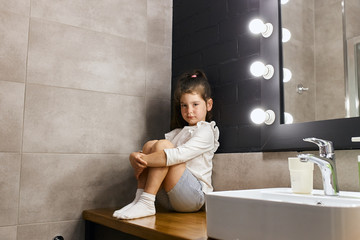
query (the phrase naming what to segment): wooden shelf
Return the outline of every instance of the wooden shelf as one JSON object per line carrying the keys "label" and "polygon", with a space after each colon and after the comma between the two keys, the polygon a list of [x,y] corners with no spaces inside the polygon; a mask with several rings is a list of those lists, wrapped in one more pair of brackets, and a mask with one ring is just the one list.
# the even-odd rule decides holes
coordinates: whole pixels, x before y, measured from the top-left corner
{"label": "wooden shelf", "polygon": [[122,232],[146,239],[163,240],[161,239],[168,240],[193,239],[200,240],[207,239],[206,226],[206,213],[202,211],[194,213],[188,213],[160,212],[153,216],[130,220],[119,220],[111,216],[116,209],[108,209],[96,209],[83,211],[83,218],[87,221],[105,226]]}

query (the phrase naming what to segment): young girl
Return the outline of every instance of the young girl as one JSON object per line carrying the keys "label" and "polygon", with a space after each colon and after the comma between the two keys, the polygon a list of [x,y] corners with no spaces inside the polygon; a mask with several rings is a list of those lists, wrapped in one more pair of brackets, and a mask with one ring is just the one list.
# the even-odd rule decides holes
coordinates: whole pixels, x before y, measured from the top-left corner
{"label": "young girl", "polygon": [[137,179],[138,183],[135,200],[121,209],[114,212],[113,216],[120,219],[132,219],[154,215],[156,213],[155,206],[155,197],[160,187],[164,188],[168,196],[170,204],[173,210],[180,212],[192,212],[197,211],[205,204],[204,193],[211,192],[213,189],[211,182],[212,166],[212,158],[219,145],[218,141],[219,135],[219,131],[214,122],[210,122],[210,112],[213,105],[210,86],[204,73],[199,70],[185,73],[179,78],[177,87],[174,94],[174,116],[172,122],[172,128],[176,128],[165,135],[165,139],[161,140],[153,140],[148,142],[143,146],[143,150],[139,152],[132,152],[129,158]]}

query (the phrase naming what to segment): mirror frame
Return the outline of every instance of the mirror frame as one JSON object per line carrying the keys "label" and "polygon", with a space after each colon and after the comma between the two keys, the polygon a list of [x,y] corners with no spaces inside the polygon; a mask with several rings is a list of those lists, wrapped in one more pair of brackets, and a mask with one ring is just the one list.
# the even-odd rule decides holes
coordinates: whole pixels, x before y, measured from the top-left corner
{"label": "mirror frame", "polygon": [[261,49],[260,53],[265,62],[270,63],[274,66],[275,70],[273,78],[269,80],[262,80],[261,86],[262,96],[261,94],[262,108],[271,109],[275,112],[276,116],[275,122],[271,126],[263,125],[261,131],[261,151],[293,151],[312,150],[318,148],[313,144],[305,142],[301,139],[308,137],[316,137],[332,141],[335,149],[360,149],[360,143],[355,143],[351,142],[351,137],[356,137],[360,136],[360,117],[338,119],[310,122],[287,124],[282,124],[284,120],[283,114],[284,110],[282,74],[283,63],[282,56],[281,28],[281,5],[280,0],[260,0],[260,7],[259,11],[261,16],[269,22],[273,23],[274,27],[273,35],[267,39],[261,39]]}

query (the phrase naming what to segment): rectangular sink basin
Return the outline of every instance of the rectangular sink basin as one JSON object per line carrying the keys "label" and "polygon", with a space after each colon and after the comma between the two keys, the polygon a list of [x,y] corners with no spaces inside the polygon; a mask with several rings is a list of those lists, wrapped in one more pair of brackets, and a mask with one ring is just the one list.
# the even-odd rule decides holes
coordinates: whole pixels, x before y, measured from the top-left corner
{"label": "rectangular sink basin", "polygon": [[290,188],[269,188],[267,189],[258,189],[214,192],[206,194],[207,230],[208,236],[215,239],[264,240],[298,240],[309,239],[324,240],[353,240],[360,239],[360,192],[340,192],[338,196],[325,196],[323,190],[313,190],[312,194],[307,195],[303,194],[293,194]]}

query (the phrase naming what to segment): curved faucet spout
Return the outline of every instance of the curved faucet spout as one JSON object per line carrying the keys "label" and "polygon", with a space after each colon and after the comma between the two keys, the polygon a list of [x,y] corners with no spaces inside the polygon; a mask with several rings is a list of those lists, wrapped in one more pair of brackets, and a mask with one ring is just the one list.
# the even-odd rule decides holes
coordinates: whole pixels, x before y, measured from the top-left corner
{"label": "curved faucet spout", "polygon": [[328,158],[329,159],[333,159],[334,157],[334,150],[332,142],[327,140],[320,139],[313,137],[309,138],[304,138],[303,141],[312,143],[316,144],[319,148],[319,153],[320,157]]}
{"label": "curved faucet spout", "polygon": [[324,190],[325,195],[334,196],[338,195],[339,189],[338,190],[337,177],[335,161],[332,159],[330,159],[322,157],[317,157],[311,154],[299,154],[298,157],[301,161],[305,162],[309,161],[313,162],[318,165],[321,171],[322,175],[323,184]]}

